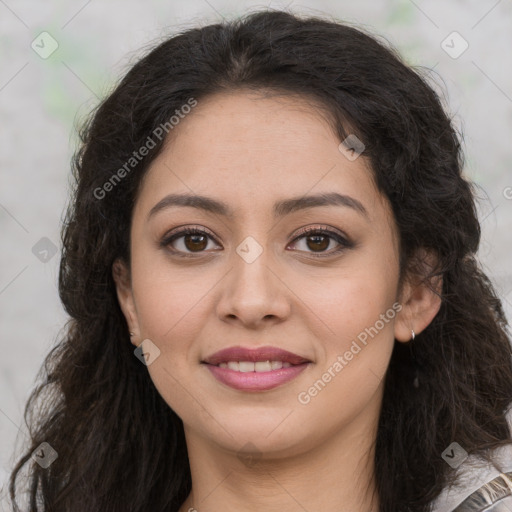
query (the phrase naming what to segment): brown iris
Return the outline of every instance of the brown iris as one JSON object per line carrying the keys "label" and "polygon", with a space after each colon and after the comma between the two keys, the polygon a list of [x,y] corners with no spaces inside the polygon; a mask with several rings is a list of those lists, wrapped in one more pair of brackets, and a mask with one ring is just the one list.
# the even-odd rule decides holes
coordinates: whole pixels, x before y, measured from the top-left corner
{"label": "brown iris", "polygon": [[184,237],[184,243],[187,249],[191,251],[191,252],[200,251],[204,250],[206,248],[208,241],[207,235],[203,234],[185,234]]}
{"label": "brown iris", "polygon": [[[311,235],[306,238],[308,238],[307,242],[308,248],[312,249],[326,250],[329,245],[329,237],[325,235]],[[310,245],[312,240],[313,240],[314,245]]]}

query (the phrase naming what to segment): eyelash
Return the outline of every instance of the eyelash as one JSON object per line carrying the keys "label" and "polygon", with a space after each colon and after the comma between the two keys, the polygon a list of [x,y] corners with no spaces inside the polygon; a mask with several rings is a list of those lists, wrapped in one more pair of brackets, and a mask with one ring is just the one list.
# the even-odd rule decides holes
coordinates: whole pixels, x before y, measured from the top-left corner
{"label": "eyelash", "polygon": [[[355,247],[353,243],[336,232],[325,228],[310,227],[303,230],[293,239],[292,243],[309,236],[316,235],[328,236],[340,244],[340,247],[327,253],[309,253],[316,258],[327,258],[338,254],[347,249]],[[174,241],[188,234],[195,234],[204,235],[213,240],[216,244],[220,245],[209,232],[201,228],[196,228],[188,227],[176,232],[165,236],[160,243],[161,247],[166,248]],[[197,257],[201,252],[193,253],[184,253],[174,249],[169,249],[173,254],[180,257],[191,258]]]}

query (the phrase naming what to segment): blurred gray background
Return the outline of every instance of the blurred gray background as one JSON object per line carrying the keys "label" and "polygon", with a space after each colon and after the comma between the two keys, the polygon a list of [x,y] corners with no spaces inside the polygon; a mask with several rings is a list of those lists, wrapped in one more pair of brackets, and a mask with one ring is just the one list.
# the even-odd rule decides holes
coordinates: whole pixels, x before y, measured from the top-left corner
{"label": "blurred gray background", "polygon": [[319,0],[258,3],[238,0],[137,1],[103,0],[0,0],[0,349],[0,487],[5,480],[27,437],[22,412],[43,360],[67,319],[59,300],[57,290],[61,220],[67,200],[70,162],[76,143],[75,126],[141,54],[141,49],[159,38],[196,25],[204,25],[263,7],[288,7],[298,13],[327,16],[357,24],[394,44],[410,65],[434,69],[432,86],[444,96],[443,102],[463,133],[467,175],[479,185],[481,200],[479,206],[483,232],[480,256],[483,266],[496,283],[509,319],[512,315],[512,272],[510,268],[512,239],[512,1],[508,0],[358,0]]}

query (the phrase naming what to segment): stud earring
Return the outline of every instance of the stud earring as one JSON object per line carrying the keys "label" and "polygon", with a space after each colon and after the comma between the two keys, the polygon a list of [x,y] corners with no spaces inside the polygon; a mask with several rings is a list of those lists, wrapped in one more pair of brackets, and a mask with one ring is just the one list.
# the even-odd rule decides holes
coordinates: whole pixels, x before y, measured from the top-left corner
{"label": "stud earring", "polygon": [[132,332],[128,333],[131,335],[129,336],[134,336],[134,333]]}

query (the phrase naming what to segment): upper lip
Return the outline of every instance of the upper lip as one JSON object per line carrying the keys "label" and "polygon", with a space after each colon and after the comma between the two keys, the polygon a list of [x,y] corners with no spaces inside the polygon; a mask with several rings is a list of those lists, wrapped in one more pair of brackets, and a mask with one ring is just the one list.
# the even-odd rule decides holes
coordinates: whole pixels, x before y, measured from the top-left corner
{"label": "upper lip", "polygon": [[218,351],[204,359],[202,362],[213,365],[217,365],[224,362],[233,361],[248,361],[252,362],[263,361],[277,361],[288,362],[291,364],[300,364],[312,361],[303,357],[285,350],[276,347],[268,346],[250,349],[239,346],[234,346]]}

